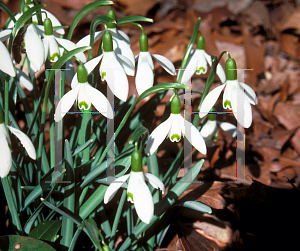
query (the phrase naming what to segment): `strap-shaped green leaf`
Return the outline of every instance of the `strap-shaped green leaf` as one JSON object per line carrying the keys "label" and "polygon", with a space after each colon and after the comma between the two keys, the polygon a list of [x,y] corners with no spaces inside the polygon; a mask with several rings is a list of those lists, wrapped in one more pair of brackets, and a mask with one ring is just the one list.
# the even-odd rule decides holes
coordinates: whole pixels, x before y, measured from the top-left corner
{"label": "strap-shaped green leaf", "polygon": [[[0,251],[11,250],[9,251],[16,250],[36,250],[51,251],[55,251],[55,249],[48,244],[40,240],[31,237],[16,235],[7,235],[5,236],[1,236],[0,239]],[[20,248],[16,247],[20,246]]]}
{"label": "strap-shaped green leaf", "polygon": [[199,212],[211,214],[212,213],[212,209],[208,206],[200,202],[196,201],[187,201],[185,202],[180,204],[177,206],[181,206],[187,208],[192,209],[196,211],[200,211]]}
{"label": "strap-shaped green leaf", "polygon": [[49,221],[46,221],[41,223],[35,228],[30,232],[28,236],[34,238],[41,240],[44,240],[53,242],[58,231],[61,227],[62,222],[59,220],[53,220]]}
{"label": "strap-shaped green leaf", "polygon": [[42,8],[46,6],[47,5],[42,4],[33,7],[29,9],[21,15],[21,16],[16,22],[14,28],[13,28],[11,33],[8,47],[8,51],[11,53],[13,41],[17,33],[20,29],[22,27],[23,27],[27,20],[31,18],[33,15],[33,13]]}
{"label": "strap-shaped green leaf", "polygon": [[13,14],[8,7],[2,0],[0,3],[0,9],[8,14],[11,19],[12,19],[15,24],[16,20]]}
{"label": "strap-shaped green leaf", "polygon": [[120,18],[117,20],[117,24],[118,26],[121,25],[132,22],[137,22],[141,21],[146,22],[153,22],[153,19],[141,16],[134,15],[132,16],[128,16]]}
{"label": "strap-shaped green leaf", "polygon": [[77,14],[73,20],[73,21],[70,27],[69,33],[67,39],[70,40],[71,40],[73,33],[75,29],[75,28],[82,18],[92,11],[102,6],[111,5],[114,3],[111,1],[95,1],[97,2],[93,2],[87,5]]}

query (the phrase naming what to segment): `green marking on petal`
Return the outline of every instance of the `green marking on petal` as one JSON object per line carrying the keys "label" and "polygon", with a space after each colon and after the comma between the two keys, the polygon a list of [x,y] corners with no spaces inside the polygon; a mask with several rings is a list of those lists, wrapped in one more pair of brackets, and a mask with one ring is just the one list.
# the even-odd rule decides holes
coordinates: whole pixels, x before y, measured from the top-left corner
{"label": "green marking on petal", "polygon": [[103,80],[106,76],[106,72],[102,72],[101,79]]}
{"label": "green marking on petal", "polygon": [[213,138],[213,141],[217,141],[218,137],[216,134]]}
{"label": "green marking on petal", "polygon": [[88,104],[84,101],[81,101],[78,105],[79,108],[82,109],[88,110],[89,108]]}
{"label": "green marking on petal", "polygon": [[203,72],[205,72],[205,68],[203,67],[201,67],[196,70],[196,74],[201,74],[201,70]]}
{"label": "green marking on petal", "polygon": [[39,25],[37,21],[33,21],[33,24],[38,25]]}
{"label": "green marking on petal", "polygon": [[12,149],[11,143],[8,143],[8,146],[11,151]]}
{"label": "green marking on petal", "polygon": [[174,142],[174,141],[179,142],[181,137],[179,137],[181,136],[177,134],[173,134],[172,136],[171,134],[171,141]]}
{"label": "green marking on petal", "polygon": [[127,192],[127,198],[130,198],[133,203],[133,194],[129,192]]}
{"label": "green marking on petal", "polygon": [[[51,61],[54,61],[58,60],[58,59],[60,56],[56,51],[50,58]],[[57,58],[57,59],[56,60],[56,58]]]}
{"label": "green marking on petal", "polygon": [[227,106],[229,106],[230,110],[231,108],[232,110],[231,101],[227,100],[224,102],[224,106],[226,110]]}

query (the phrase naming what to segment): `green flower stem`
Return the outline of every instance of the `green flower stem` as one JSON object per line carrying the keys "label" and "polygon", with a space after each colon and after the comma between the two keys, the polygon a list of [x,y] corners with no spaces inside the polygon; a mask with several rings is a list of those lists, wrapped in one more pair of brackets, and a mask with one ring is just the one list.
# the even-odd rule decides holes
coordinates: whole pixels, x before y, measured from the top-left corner
{"label": "green flower stem", "polygon": [[116,214],[114,220],[112,228],[112,230],[109,243],[109,248],[112,249],[113,249],[115,241],[114,240],[117,229],[117,228],[120,218],[124,204],[125,201],[127,197],[127,190],[123,190],[123,192],[118,206]]}
{"label": "green flower stem", "polygon": [[[79,132],[79,146],[84,144],[84,143],[90,139],[91,135],[91,107],[87,112],[83,113],[82,114],[81,126]],[[90,148],[89,146],[84,149],[82,153],[81,163],[85,163],[89,161],[90,159]],[[83,189],[79,199],[79,205],[82,205],[82,203],[88,190],[88,186]],[[88,170],[86,169],[85,168],[86,172],[82,174],[83,178],[88,174]]]}
{"label": "green flower stem", "polygon": [[70,244],[70,246],[68,250],[69,251],[73,251],[75,247],[76,242],[78,238],[84,227],[84,223],[83,223],[79,226],[78,226],[76,231],[74,235]]}
{"label": "green flower stem", "polygon": [[187,47],[181,64],[181,68],[179,73],[178,82],[179,83],[181,82],[182,76],[185,68],[187,64],[188,60],[190,56],[190,53],[194,44],[200,25],[201,19],[202,18],[198,17],[194,30],[189,43]]}
{"label": "green flower stem", "polygon": [[[127,23],[123,23],[127,25],[127,24],[131,25],[135,25],[139,27],[142,31],[142,34],[144,34],[144,30],[142,25],[138,23],[132,22],[125,22]],[[122,25],[124,24],[119,24]]]}
{"label": "green flower stem", "polygon": [[[53,119],[51,119],[49,120],[50,126],[49,130],[50,132],[50,167],[53,168],[54,168],[55,164],[55,123]],[[50,95],[48,102],[49,116],[50,118],[54,118],[54,95]],[[50,93],[54,93],[53,89],[53,85],[52,84],[50,91]]]}

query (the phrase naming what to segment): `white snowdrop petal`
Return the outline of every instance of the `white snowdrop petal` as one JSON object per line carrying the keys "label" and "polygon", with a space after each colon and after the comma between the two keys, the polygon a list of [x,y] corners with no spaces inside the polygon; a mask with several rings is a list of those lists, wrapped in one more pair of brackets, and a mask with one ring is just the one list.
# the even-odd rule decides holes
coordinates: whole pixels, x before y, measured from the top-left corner
{"label": "white snowdrop petal", "polygon": [[[219,77],[222,84],[224,84],[226,81],[226,75],[224,70],[221,64],[219,62],[217,66],[216,72]],[[212,64],[211,56],[209,55],[204,51],[204,55],[209,65],[211,66]]]}
{"label": "white snowdrop petal", "polygon": [[134,185],[133,200],[134,204],[137,214],[141,220],[147,224],[150,222],[153,216],[154,210],[154,205],[152,196],[148,187],[145,182],[143,178],[138,176],[139,174],[140,176],[144,175],[143,172],[136,173],[132,172],[130,178]]}
{"label": "white snowdrop petal", "polygon": [[230,123],[226,122],[218,122],[218,123],[222,129],[223,130],[227,133],[233,137],[236,137],[237,133],[237,127],[234,125]]}
{"label": "white snowdrop petal", "polygon": [[168,134],[169,131],[171,127],[173,117],[172,119],[171,115],[167,120],[160,124],[159,126],[154,129],[149,138],[147,142],[146,151],[147,155],[152,155],[157,149],[160,144],[161,144]]}
{"label": "white snowdrop petal", "polygon": [[135,69],[134,66],[130,60],[126,57],[120,54],[116,54],[116,56],[119,62],[120,62],[124,69],[127,75],[132,76],[134,76]]}
{"label": "white snowdrop petal", "polygon": [[55,111],[54,118],[56,122],[60,121],[70,109],[74,103],[77,97],[79,89],[79,83],[75,88],[66,93],[60,100],[57,106]]}
{"label": "white snowdrop petal", "polygon": [[[55,37],[56,41],[68,51],[69,51],[79,48],[76,44],[71,41],[66,39],[58,38]],[[76,57],[81,60],[81,62],[85,63],[86,62],[86,58],[83,52],[82,52],[75,54],[75,58]]]}
{"label": "white snowdrop petal", "polygon": [[208,93],[203,102],[200,108],[200,115],[199,113],[200,118],[202,118],[206,115],[208,114],[208,113],[216,102],[219,96],[225,85],[223,83],[222,85],[217,87]]}
{"label": "white snowdrop petal", "polygon": [[253,89],[249,86],[244,83],[240,82],[238,83],[244,88],[246,92],[246,96],[251,104],[256,105],[257,105],[257,98],[255,93]]}
{"label": "white snowdrop petal", "polygon": [[[181,117],[181,118],[184,122],[185,131],[185,135],[187,139],[197,150],[203,154],[206,154],[207,151],[205,142],[203,138],[197,128],[189,122]],[[191,133],[187,133],[187,130],[190,130]]]}
{"label": "white snowdrop petal", "polygon": [[118,190],[123,184],[130,176],[129,174],[122,176],[113,181],[109,186],[106,191],[104,197],[104,203],[107,204],[114,196],[117,192]]}
{"label": "white snowdrop petal", "polygon": [[12,28],[8,28],[0,32],[0,41],[2,42],[8,39],[9,39],[10,36],[12,31]]}
{"label": "white snowdrop petal", "polygon": [[86,82],[85,87],[89,96],[89,98],[94,107],[102,114],[106,117],[110,119],[113,119],[114,115],[113,114],[113,110],[107,98],[98,90],[94,88],[87,83]]}
{"label": "white snowdrop petal", "polygon": [[44,54],[44,46],[40,38],[37,34],[37,32],[34,26],[34,24],[30,24],[28,27],[24,37],[25,44],[26,50],[27,55],[30,61],[33,65],[36,70],[40,70],[42,67],[45,61]]}
{"label": "white snowdrop petal", "polygon": [[164,185],[160,179],[154,175],[150,173],[144,173],[145,177],[145,181],[146,179],[153,187],[157,189],[159,188],[162,191],[163,195],[165,191],[165,187]]}
{"label": "white snowdrop petal", "polygon": [[[90,34],[86,36],[79,40],[76,44],[78,47],[89,46],[90,44]],[[99,31],[95,32],[94,39],[94,43],[104,34],[105,30],[101,30],[103,31]]]}
{"label": "white snowdrop petal", "polygon": [[30,78],[22,71],[16,68],[17,74],[20,82],[27,90],[32,91],[33,89],[33,85]]}
{"label": "white snowdrop petal", "polygon": [[[12,163],[11,149],[9,148],[8,143],[6,137],[3,133],[0,133],[0,150],[1,158],[0,173],[0,177],[3,178],[7,176],[10,171]],[[4,126],[5,126],[3,122],[2,124]]]}
{"label": "white snowdrop petal", "polygon": [[183,76],[182,74],[181,84],[183,84],[190,80],[191,80],[191,78],[194,74],[196,72],[197,66],[197,50],[193,51],[192,52],[189,59],[185,69],[183,69],[184,71]]}
{"label": "white snowdrop petal", "polygon": [[175,76],[176,75],[176,71],[174,66],[172,62],[168,59],[165,57],[158,54],[151,54],[162,67],[170,74]]}
{"label": "white snowdrop petal", "polygon": [[30,158],[34,159],[35,161],[36,157],[36,152],[33,144],[27,135],[21,131],[17,129],[10,126],[7,126],[7,127],[20,141],[23,146],[26,150]]}
{"label": "white snowdrop petal", "polygon": [[8,74],[13,77],[15,76],[15,72],[11,57],[10,57],[9,53],[7,49],[1,41],[0,43],[0,59],[1,57],[0,64],[0,70]]}
{"label": "white snowdrop petal", "polygon": [[149,66],[148,60],[144,57],[139,57],[136,75],[135,81],[136,85],[136,89],[139,95],[140,95],[146,90],[152,87],[153,85],[154,79],[154,75],[150,65]]}

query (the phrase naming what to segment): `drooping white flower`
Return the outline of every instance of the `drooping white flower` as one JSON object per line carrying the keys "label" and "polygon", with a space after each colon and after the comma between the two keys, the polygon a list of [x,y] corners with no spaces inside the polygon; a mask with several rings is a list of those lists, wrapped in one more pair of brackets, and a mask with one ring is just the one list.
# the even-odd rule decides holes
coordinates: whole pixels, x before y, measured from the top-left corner
{"label": "drooping white flower", "polygon": [[213,113],[216,111],[213,107],[208,115],[208,119],[203,126],[200,131],[201,134],[206,143],[207,148],[208,147],[212,147],[213,146],[217,139],[218,133],[218,125],[227,133],[233,137],[236,137],[236,131],[237,127],[235,125],[225,122],[220,122],[216,120],[216,113]]}
{"label": "drooping white flower", "polygon": [[[53,28],[51,20],[49,18],[45,18],[44,23],[44,28],[45,32],[43,40],[44,47],[45,59],[48,58],[52,62],[56,62],[61,55],[61,50],[59,49],[59,45],[60,45],[68,51],[70,51],[74,49],[79,48],[76,44],[69,40],[56,37],[53,33]],[[74,56],[81,60],[80,61],[84,63],[86,62],[86,58],[83,52],[79,52]]]}
{"label": "drooping white flower", "polygon": [[[94,44],[106,31],[110,33],[112,37],[113,49],[116,55],[122,58],[125,57],[130,61],[134,68],[135,66],[135,60],[134,55],[130,47],[130,39],[127,34],[120,30],[116,28],[116,23],[108,23],[107,25],[107,29],[101,31],[95,32],[94,40]],[[90,35],[87,35],[79,41],[76,45],[80,47],[85,46],[89,46],[90,44]],[[107,12],[107,16],[115,20],[115,15],[114,11],[111,9]]]}
{"label": "drooping white flower", "polygon": [[70,109],[76,100],[78,108],[81,109],[88,110],[91,106],[91,104],[103,115],[108,118],[113,119],[113,111],[106,97],[98,90],[92,87],[87,81],[87,75],[88,73],[84,65],[80,64],[77,69],[77,74],[73,77],[77,79],[73,83],[72,89],[62,97],[57,106],[54,117],[56,122],[60,121]]}
{"label": "drooping white flower", "polygon": [[180,113],[180,101],[178,96],[174,96],[171,102],[171,114],[169,118],[158,126],[151,134],[147,142],[146,151],[148,155],[152,155],[156,151],[158,147],[167,136],[173,142],[179,142],[182,136],[186,136],[188,141],[199,151],[204,154],[206,154],[206,145],[204,140],[200,133],[194,125],[183,118]]}
{"label": "drooping white flower", "polygon": [[154,67],[152,59],[152,57],[155,58],[158,63],[170,74],[175,76],[176,72],[175,68],[173,64],[170,60],[165,57],[158,54],[151,54],[148,50],[148,39],[147,37],[143,32],[140,37],[140,53],[135,57],[139,59],[138,60],[137,70],[135,82],[136,84],[136,88],[139,95],[141,94],[146,90],[152,87],[154,82]]}
{"label": "drooping white flower", "polygon": [[[181,79],[181,84],[183,84],[190,80],[192,76],[196,73],[197,75],[204,74],[207,72],[207,62],[211,67],[212,63],[211,56],[206,53],[204,49],[205,43],[204,37],[201,34],[198,38],[197,44],[197,48],[196,50],[192,50],[187,64]],[[220,63],[218,63],[217,67],[216,72],[220,79],[223,84],[226,80],[226,78],[225,73]]]}
{"label": "drooping white flower", "polygon": [[[257,98],[255,93],[252,88],[245,84],[240,82],[237,80],[236,65],[234,59],[230,58],[226,60],[226,75],[228,80],[222,85],[217,87],[207,94],[200,108],[200,118],[204,117],[209,111],[215,103],[225,86],[225,90],[223,96],[223,109],[231,109],[238,122],[245,128],[249,128],[252,122],[252,112],[250,104],[255,105],[257,104]],[[244,106],[244,117],[242,118],[237,114],[238,106]],[[238,96],[238,88],[242,89],[241,96]],[[244,103],[238,101],[240,100],[244,100]]]}
{"label": "drooping white flower", "polygon": [[[127,100],[129,89],[129,85],[128,80],[126,74],[132,76],[134,75],[134,66],[129,59],[124,56],[120,54],[116,54],[113,50],[112,36],[109,32],[105,32],[103,36],[103,54],[86,63],[85,65],[88,71],[88,72],[94,69],[102,58],[102,61],[99,69],[100,75],[102,80],[107,82],[107,83],[114,95],[124,102]],[[79,45],[82,46],[82,44]]]}
{"label": "drooping white flower", "polygon": [[144,173],[142,170],[142,160],[141,155],[139,151],[136,150],[132,153],[131,160],[132,171],[128,174],[116,179],[115,181],[110,184],[106,191],[104,198],[104,203],[107,204],[114,196],[120,187],[129,179],[128,183],[127,194],[127,200],[134,204],[137,214],[141,220],[147,224],[151,221],[154,211],[154,206],[152,196],[150,191],[148,187],[144,181],[148,181],[154,188],[159,188],[164,193],[165,189],[164,185],[155,175],[148,173]]}
{"label": "drooping white flower", "polygon": [[[10,126],[6,126],[3,122],[1,123],[0,124],[0,153],[1,157],[0,172],[0,177],[3,178],[7,176],[11,168],[12,162],[12,157],[11,152],[12,154],[11,142],[10,137],[8,133],[8,129],[19,139],[21,143],[25,148],[30,158],[35,159],[36,159],[36,154],[35,149],[31,141],[26,134],[25,134],[21,131]],[[2,112],[0,111],[1,115],[0,116],[2,116]]]}

